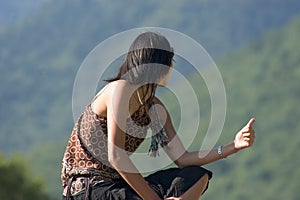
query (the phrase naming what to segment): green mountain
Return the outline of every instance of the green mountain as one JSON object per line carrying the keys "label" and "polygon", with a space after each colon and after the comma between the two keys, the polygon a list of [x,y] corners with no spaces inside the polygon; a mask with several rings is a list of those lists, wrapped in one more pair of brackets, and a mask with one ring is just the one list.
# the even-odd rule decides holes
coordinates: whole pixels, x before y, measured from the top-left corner
{"label": "green mountain", "polygon": [[15,156],[9,159],[8,159],[0,153],[0,179],[1,183],[0,196],[1,199],[11,199],[9,200],[18,199],[38,199],[49,200],[51,199],[48,194],[46,194],[44,186],[42,180],[32,177],[30,172],[26,166],[23,160],[21,160],[20,156]]}
{"label": "green mountain", "polygon": [[67,1],[46,0],[36,5],[31,0],[26,1],[26,7],[14,1],[3,0],[0,7],[9,14],[24,8],[23,12],[28,13],[16,23],[8,24],[0,24],[0,42],[1,46],[0,53],[0,119],[1,123],[0,130],[0,150],[9,153],[19,150],[29,150],[32,145],[55,141],[66,138],[73,123],[72,119],[71,102],[72,88],[77,70],[85,57],[96,45],[111,35],[134,27],[153,26],[159,26],[174,29],[187,34],[202,44],[211,55],[218,58],[248,41],[261,35],[264,31],[274,27],[280,27],[300,11],[300,5],[297,0],[289,0],[285,1],[277,0],[247,0],[242,3],[236,0],[220,1],[216,0],[191,2],[187,3],[175,0],[159,2],[151,1],[142,2],[137,0],[131,1],[132,5],[128,6],[126,2],[119,0],[108,3],[104,1],[86,0],[76,0],[71,3]]}
{"label": "green mountain", "polygon": [[[72,88],[76,73],[84,58],[92,48],[111,35],[131,28],[143,26],[158,26],[170,28],[186,33],[201,43],[215,59],[224,57],[218,64],[225,83],[228,107],[224,130],[218,143],[228,142],[233,139],[235,133],[253,115],[256,119],[257,142],[253,148],[227,159],[208,166],[214,173],[214,177],[204,199],[292,199],[297,199],[297,190],[300,186],[297,154],[300,143],[296,133],[299,129],[300,111],[298,107],[299,95],[300,62],[298,37],[300,32],[300,21],[299,17],[290,22],[284,29],[271,31],[270,29],[281,27],[300,11],[300,4],[295,0],[251,0],[243,1],[229,0],[225,2],[216,0],[185,3],[181,1],[165,1],[160,3],[152,1],[143,2],[136,0],[132,1],[134,6],[129,6],[119,0],[109,4],[102,1],[84,1],[76,0],[72,2],[53,0],[41,7],[33,14],[14,24],[0,24],[0,150],[8,154],[18,151],[24,152],[24,158],[32,168],[36,175],[44,178],[48,192],[60,199],[60,163],[67,139],[73,124],[71,106]],[[189,149],[193,150],[199,149],[210,119],[210,108],[209,95],[204,82],[199,74],[193,74],[190,78],[201,104],[201,124],[198,136]],[[176,112],[178,107],[171,94],[162,92],[161,96],[170,109],[176,128],[180,119]],[[178,84],[180,95],[189,97],[185,90]],[[191,105],[188,97],[183,105]],[[192,117],[185,120],[195,124]],[[257,40],[266,30],[270,31]],[[246,43],[246,47],[237,49]],[[232,53],[228,52],[238,49]]]}
{"label": "green mountain", "polygon": [[[300,32],[300,16],[292,21],[282,30],[270,31],[259,40],[253,41],[243,48],[223,59],[217,64],[225,83],[228,107],[226,120],[223,131],[218,143],[222,144],[232,141],[236,132],[244,125],[250,117],[255,116],[256,143],[251,149],[245,150],[224,160],[206,166],[215,172],[209,188],[203,199],[217,199],[222,198],[235,200],[244,199],[283,199],[296,200],[300,183],[299,179],[300,171],[299,167],[300,161],[297,154],[300,148],[300,139],[297,135],[299,128],[300,110],[298,106],[300,91],[299,83],[300,75],[300,60],[299,55],[300,47],[297,39]],[[49,145],[45,147],[40,147],[30,153],[28,160],[32,162],[36,161],[32,165],[46,181],[52,173],[51,181],[47,181],[51,193],[60,193],[57,187],[60,183],[59,176],[61,155],[59,152],[64,150],[65,145],[63,141],[58,145]],[[190,77],[191,83],[195,88],[201,107],[201,126],[197,137],[189,148],[191,150],[196,150],[200,148],[204,133],[207,129],[210,118],[210,107],[209,96],[204,82],[199,74],[195,74]],[[180,118],[175,111],[179,109],[170,93],[162,93],[161,97],[169,109],[176,127]],[[190,96],[178,83],[179,91],[183,92],[175,95],[184,96]],[[191,105],[190,98],[186,98],[184,105]],[[187,137],[188,131],[179,134],[182,138]],[[187,121],[191,123],[196,123],[191,116]],[[55,152],[50,154],[47,152]]]}
{"label": "green mountain", "polygon": [[297,136],[300,126],[299,122],[300,116],[300,110],[299,106],[300,92],[299,82],[300,78],[300,56],[299,58],[300,47],[298,39],[300,32],[300,18],[298,17],[287,25],[286,29],[268,32],[262,39],[252,42],[245,48],[227,57],[218,65],[225,81],[227,98],[228,98],[227,119],[220,141],[227,141],[232,138],[234,131],[238,130],[242,121],[245,121],[253,115],[256,119],[255,129],[257,133],[256,142],[252,149],[240,153],[227,160],[221,161],[213,165],[212,168],[216,169],[215,180],[205,199],[215,199],[222,197],[226,197],[226,199],[298,199],[298,189],[300,185],[299,177],[300,173],[299,165],[300,161],[297,157],[297,153],[300,149],[300,137]]}
{"label": "green mountain", "polygon": [[50,0],[41,0],[37,2],[38,1],[30,0],[23,1],[13,0],[1,0],[0,2],[0,25],[2,24],[1,23],[6,24],[12,23],[16,23],[27,17],[29,15],[37,12],[45,3]]}

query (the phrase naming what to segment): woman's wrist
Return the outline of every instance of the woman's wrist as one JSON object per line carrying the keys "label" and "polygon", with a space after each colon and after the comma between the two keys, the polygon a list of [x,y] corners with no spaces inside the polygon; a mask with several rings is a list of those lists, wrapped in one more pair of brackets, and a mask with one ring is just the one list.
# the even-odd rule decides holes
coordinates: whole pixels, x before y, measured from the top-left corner
{"label": "woman's wrist", "polygon": [[238,152],[239,150],[235,148],[235,145],[233,141],[232,143],[222,146],[218,147],[218,151],[217,149],[219,155],[221,158],[225,158],[229,156]]}
{"label": "woman's wrist", "polygon": [[240,150],[235,147],[235,143],[233,140],[233,142],[229,144],[229,147],[231,154],[234,154],[238,152]]}

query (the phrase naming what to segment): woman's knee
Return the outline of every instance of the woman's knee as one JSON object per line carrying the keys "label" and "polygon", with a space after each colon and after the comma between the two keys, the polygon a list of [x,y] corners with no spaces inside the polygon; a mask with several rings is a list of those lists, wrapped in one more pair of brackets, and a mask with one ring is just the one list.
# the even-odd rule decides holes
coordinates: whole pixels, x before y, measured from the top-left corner
{"label": "woman's knee", "polygon": [[199,181],[200,181],[204,184],[207,185],[209,181],[209,176],[210,175],[206,174],[200,178]]}

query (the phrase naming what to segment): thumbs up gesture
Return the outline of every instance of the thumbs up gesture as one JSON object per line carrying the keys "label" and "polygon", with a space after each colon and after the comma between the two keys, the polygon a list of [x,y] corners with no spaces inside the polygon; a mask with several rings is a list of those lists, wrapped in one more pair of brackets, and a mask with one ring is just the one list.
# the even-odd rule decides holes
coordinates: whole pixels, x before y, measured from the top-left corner
{"label": "thumbs up gesture", "polygon": [[254,118],[251,118],[247,124],[236,134],[234,142],[235,149],[239,150],[250,147],[253,145],[255,137],[255,132],[253,128],[253,127],[255,120]]}

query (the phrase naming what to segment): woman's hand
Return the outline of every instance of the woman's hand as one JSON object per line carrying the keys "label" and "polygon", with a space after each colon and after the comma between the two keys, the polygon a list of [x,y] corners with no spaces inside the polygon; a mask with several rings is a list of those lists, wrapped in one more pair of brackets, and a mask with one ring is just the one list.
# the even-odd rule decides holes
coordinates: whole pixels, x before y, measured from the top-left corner
{"label": "woman's hand", "polygon": [[250,147],[253,145],[255,137],[255,132],[253,128],[253,123],[254,125],[255,119],[253,118],[251,118],[247,124],[247,125],[242,128],[236,135],[235,137],[234,144],[235,149],[239,150]]}

